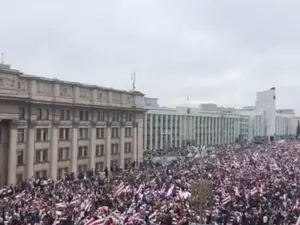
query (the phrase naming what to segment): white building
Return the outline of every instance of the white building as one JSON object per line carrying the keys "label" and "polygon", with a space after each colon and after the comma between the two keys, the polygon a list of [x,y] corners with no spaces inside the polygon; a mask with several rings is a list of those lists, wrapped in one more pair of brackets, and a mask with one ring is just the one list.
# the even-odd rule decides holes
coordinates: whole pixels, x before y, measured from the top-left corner
{"label": "white building", "polygon": [[248,130],[249,118],[246,116],[244,117],[235,112],[227,111],[222,111],[215,107],[215,111],[205,111],[200,108],[195,108],[184,106],[173,108],[159,107],[157,103],[157,99],[153,99],[145,98],[146,108],[148,108],[144,121],[144,149],[150,150],[155,149],[163,149],[171,146],[176,147],[186,146],[188,144],[205,146],[224,143],[234,142],[239,138],[244,138],[248,139]]}
{"label": "white building", "polygon": [[298,120],[296,120],[294,109],[280,109],[276,110],[276,103],[275,88],[271,88],[270,90],[258,92],[255,106],[250,106],[239,109],[219,107],[215,104],[204,104],[197,108],[187,106],[180,106],[175,108],[159,107],[157,98],[145,98],[145,106],[148,110],[145,115],[144,122],[144,149],[148,150],[165,148],[170,147],[181,147],[185,146],[189,143],[193,145],[205,146],[224,143],[234,142],[237,140],[244,140],[251,141],[258,137],[263,137],[267,136],[269,140],[282,138],[284,136],[292,135],[296,136]]}

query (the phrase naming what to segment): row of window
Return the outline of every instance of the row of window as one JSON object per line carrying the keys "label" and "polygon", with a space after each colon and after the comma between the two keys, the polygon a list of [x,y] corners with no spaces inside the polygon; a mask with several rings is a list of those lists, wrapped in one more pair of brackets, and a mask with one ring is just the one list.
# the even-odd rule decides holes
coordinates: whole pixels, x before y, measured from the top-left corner
{"label": "row of window", "polygon": [[[49,160],[49,153],[48,149],[39,149],[35,150],[35,163],[41,163],[48,162]],[[58,161],[70,160],[71,154],[69,146],[64,148],[59,148],[58,151]],[[78,159],[88,157],[88,146],[79,146],[78,149]],[[105,148],[103,144],[99,144],[101,145],[96,145],[96,148],[95,157],[101,157],[105,156]],[[24,151],[22,150],[18,150],[17,153],[17,165],[23,165],[24,163]],[[119,144],[111,144],[111,155],[118,155],[119,153]],[[131,153],[132,151],[132,143],[127,141],[124,145],[124,153]]]}
{"label": "row of window", "polygon": [[[40,142],[45,141],[49,141],[50,139],[50,134],[49,136],[50,129],[48,128],[37,128],[36,131],[36,141]],[[73,128],[59,128],[59,132],[58,136],[59,140],[71,140],[71,129]],[[78,139],[82,140],[87,139],[89,139],[89,128],[79,128],[79,132]],[[25,130],[24,128],[20,128],[19,130],[18,128],[18,134],[17,141],[21,143],[26,141],[25,140]],[[105,132],[105,128],[96,128],[96,139],[102,139],[106,137]],[[119,138],[120,136],[120,128],[113,127],[111,130],[111,137],[114,138]],[[125,130],[125,137],[132,137],[132,128],[130,127],[126,127]]]}
{"label": "row of window", "polygon": [[[112,112],[112,121],[116,121],[117,122],[121,120],[121,119],[123,115],[124,120],[129,122],[133,120],[133,117],[132,113],[128,113]],[[50,112],[49,108],[36,108],[37,121],[38,120],[49,120],[50,118]],[[71,120],[71,110],[67,109],[61,109],[59,114],[60,120]],[[80,121],[88,121],[90,120],[91,112],[87,110],[80,110],[79,113],[79,117]],[[102,111],[98,111],[97,114],[97,120],[100,121],[106,121],[108,117],[108,112]],[[20,120],[24,120],[26,115],[26,112],[25,107],[19,107],[19,118]]]}
{"label": "row of window", "polygon": [[[70,172],[69,167],[66,167],[62,168],[58,168],[57,173],[58,178],[62,177],[69,173]],[[38,178],[47,178],[48,176],[48,171],[46,170],[35,171],[35,177]],[[99,162],[95,163],[95,169],[98,171],[104,171],[105,167],[105,163],[103,162]],[[78,172],[84,172],[88,170],[88,165],[78,165]],[[119,166],[119,161],[117,160],[111,160],[111,166],[114,167]],[[18,173],[16,176],[17,181],[22,181],[24,178],[22,173]],[[125,158],[124,161],[125,165],[130,165],[131,163],[131,158]]]}

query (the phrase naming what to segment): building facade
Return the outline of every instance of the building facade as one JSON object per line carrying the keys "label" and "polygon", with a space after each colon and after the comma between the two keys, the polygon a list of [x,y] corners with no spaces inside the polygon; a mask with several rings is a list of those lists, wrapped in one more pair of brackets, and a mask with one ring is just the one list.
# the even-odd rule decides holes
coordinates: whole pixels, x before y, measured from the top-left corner
{"label": "building facade", "polygon": [[130,92],[77,83],[66,82],[55,79],[48,79],[24,74],[16,70],[12,70],[9,66],[0,64],[0,180],[0,184],[13,184],[21,179],[34,177],[45,177],[50,176],[55,179],[66,172],[77,172],[92,169],[103,170],[105,166],[109,168],[116,166],[123,168],[133,162],[139,163],[142,159],[143,145],[143,120],[145,111],[144,106],[144,95],[138,91]]}
{"label": "building facade", "polygon": [[248,125],[245,129],[244,124],[248,124],[248,117],[243,118],[238,113],[224,112],[206,112],[198,108],[184,107],[176,107],[175,109],[160,107],[153,107],[152,102],[145,115],[144,122],[144,149],[148,150],[169,148],[170,147],[184,147],[189,144],[191,145],[204,146],[234,142],[240,138],[248,138]]}
{"label": "building facade", "polygon": [[195,107],[183,106],[174,108],[160,107],[157,98],[145,98],[145,106],[148,110],[145,115],[144,120],[144,149],[148,150],[168,148],[169,147],[184,147],[188,144],[202,146],[208,146],[218,144],[230,143],[237,141],[250,141],[267,137],[271,141],[271,137],[276,140],[293,136],[296,136],[298,120],[293,109],[275,109],[276,103],[275,88],[271,88],[270,90],[259,92],[257,94],[256,106],[250,106],[239,109],[219,107],[215,104],[204,104],[196,108]]}

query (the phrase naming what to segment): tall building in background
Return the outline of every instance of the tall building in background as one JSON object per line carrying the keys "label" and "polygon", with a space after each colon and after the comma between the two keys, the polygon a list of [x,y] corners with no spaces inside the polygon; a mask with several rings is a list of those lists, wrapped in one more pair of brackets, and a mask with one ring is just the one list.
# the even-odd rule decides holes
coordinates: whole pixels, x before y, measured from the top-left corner
{"label": "tall building in background", "polygon": [[275,87],[269,90],[257,93],[257,98],[255,106],[250,106],[240,109],[220,107],[215,104],[203,104],[198,107],[180,106],[175,108],[159,107],[157,98],[145,98],[145,106],[148,110],[145,115],[144,122],[144,149],[151,150],[172,147],[184,147],[188,144],[194,145],[205,146],[235,142],[236,141],[250,141],[264,138],[267,136],[269,140],[276,140],[284,138],[291,138],[296,136],[298,120],[295,120],[295,112],[291,109],[276,109],[276,104]]}
{"label": "tall building in background", "polygon": [[275,135],[276,135],[276,92],[275,86],[269,90],[264,91],[256,93],[256,110],[258,111],[262,111],[263,113],[263,117],[265,129],[265,135],[270,139],[268,140],[273,140]]}
{"label": "tall building in background", "polygon": [[144,95],[138,91],[132,92],[101,87],[28,75],[12,69],[7,65],[0,64],[0,184],[13,184],[17,181],[25,178],[50,176],[55,179],[66,172],[77,172],[92,169],[104,170],[105,165],[109,168],[116,166],[123,168],[133,162],[139,163],[142,159],[143,147],[143,120],[145,111],[144,106]]}

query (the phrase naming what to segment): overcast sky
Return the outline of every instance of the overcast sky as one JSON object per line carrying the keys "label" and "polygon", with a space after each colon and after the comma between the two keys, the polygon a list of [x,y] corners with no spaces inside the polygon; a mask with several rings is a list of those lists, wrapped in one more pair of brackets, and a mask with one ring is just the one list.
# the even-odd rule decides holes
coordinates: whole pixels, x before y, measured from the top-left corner
{"label": "overcast sky", "polygon": [[137,75],[136,80],[137,89],[149,96],[160,98],[160,105],[173,106],[187,103],[187,94],[192,102],[214,102],[220,105],[240,107],[254,104],[256,92],[275,86],[277,91],[277,108],[295,108],[300,115],[300,105],[298,101],[300,93],[300,0],[294,0],[225,0],[91,0],[50,0],[46,1],[36,0],[0,0],[1,13],[0,28],[0,52],[5,52],[5,62],[26,73],[42,76],[124,89],[131,89],[131,74],[134,69]]}

